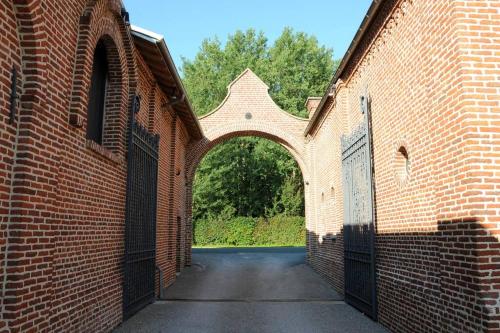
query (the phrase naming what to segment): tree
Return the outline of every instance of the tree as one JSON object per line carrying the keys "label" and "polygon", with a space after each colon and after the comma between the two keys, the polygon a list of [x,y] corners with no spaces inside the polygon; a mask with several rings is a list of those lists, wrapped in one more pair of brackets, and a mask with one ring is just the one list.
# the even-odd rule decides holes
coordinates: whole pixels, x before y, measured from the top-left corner
{"label": "tree", "polygon": [[[253,70],[270,88],[270,94],[280,107],[294,115],[305,117],[307,113],[304,104],[308,96],[319,96],[323,94],[333,73],[334,65],[332,50],[319,45],[316,38],[300,32],[296,34],[291,28],[285,28],[280,36],[270,48],[263,33],[250,29],[244,32],[239,31],[229,36],[224,48],[217,38],[204,40],[194,61],[183,59],[182,73],[185,86],[197,115],[203,115],[211,111],[221,103],[227,94],[227,85],[237,77],[247,67]],[[249,216],[258,217],[271,214],[303,215],[304,206],[302,177],[300,170],[290,154],[282,147],[267,140],[256,138],[236,138],[214,148],[201,162],[195,177],[193,215],[194,219],[233,212],[236,216]]]}
{"label": "tree", "polygon": [[270,90],[270,94],[278,105],[286,111],[298,116],[307,117],[307,113],[305,109],[305,102],[308,97],[313,96],[321,96],[324,92],[333,74],[334,63],[333,58],[333,51],[324,47],[320,47],[316,38],[308,35],[302,32],[294,33],[292,29],[286,27],[269,51],[266,71],[262,74],[263,79],[269,84]]}
{"label": "tree", "polygon": [[227,94],[227,86],[232,81],[246,68],[250,68],[257,74],[265,71],[268,50],[267,45],[267,40],[262,33],[257,33],[251,29],[245,32],[238,31],[229,38],[223,50],[221,44],[217,38],[204,40],[198,53],[193,62],[183,58],[182,72],[183,74],[183,81],[196,114],[199,116],[203,115],[211,111],[221,103]]}
{"label": "tree", "polygon": [[196,173],[194,191],[194,197],[193,216],[195,220],[199,218],[215,217],[229,210],[236,216],[246,216],[257,217],[264,216],[267,210],[273,207],[287,174],[294,172],[294,164],[281,162],[288,159],[288,153],[281,147],[274,143],[263,140],[256,138],[236,138],[215,147],[202,161]]}

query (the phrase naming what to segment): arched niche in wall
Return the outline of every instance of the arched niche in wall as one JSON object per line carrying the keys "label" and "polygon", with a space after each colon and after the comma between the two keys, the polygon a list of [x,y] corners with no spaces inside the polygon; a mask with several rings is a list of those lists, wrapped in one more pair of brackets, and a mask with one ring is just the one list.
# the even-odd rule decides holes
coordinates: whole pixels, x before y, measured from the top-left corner
{"label": "arched niche in wall", "polygon": [[109,75],[106,88],[104,118],[102,138],[101,142],[96,142],[90,138],[86,145],[111,152],[120,159],[124,158],[126,143],[126,131],[131,101],[135,93],[137,79],[135,62],[133,54],[133,45],[128,26],[124,19],[120,0],[93,0],[88,2],[80,18],[79,35],[76,48],[72,89],[69,114],[69,121],[72,126],[81,129],[81,135],[87,137],[89,104],[89,94],[92,84],[92,75],[94,67],[94,57],[99,45],[105,47]]}

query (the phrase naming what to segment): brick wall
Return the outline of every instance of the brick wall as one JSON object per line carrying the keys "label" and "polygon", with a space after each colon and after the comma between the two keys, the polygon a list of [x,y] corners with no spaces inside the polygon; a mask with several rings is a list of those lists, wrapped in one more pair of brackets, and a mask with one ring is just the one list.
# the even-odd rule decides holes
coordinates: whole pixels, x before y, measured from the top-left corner
{"label": "brick wall", "polygon": [[312,177],[309,187],[312,208],[308,211],[313,214],[314,225],[307,230],[308,244],[308,256],[311,266],[333,284],[338,291],[342,293],[344,289],[343,282],[343,241],[340,233],[343,223],[343,204],[342,179],[339,173],[341,169],[341,159],[340,136],[343,132],[344,127],[342,113],[337,110],[342,98],[338,96],[335,107],[331,103],[327,107],[333,108],[321,125],[314,137],[309,138],[310,142],[308,146],[308,159],[315,162],[311,166]]}
{"label": "brick wall", "polygon": [[162,272],[163,276],[163,282],[159,282],[160,274],[157,275],[157,296],[159,296],[160,286],[166,287],[175,280],[175,258],[172,257],[172,253],[175,253],[175,240],[173,237],[177,232],[175,228],[176,220],[170,216],[169,211],[177,206],[170,190],[171,178],[171,173],[174,169],[173,163],[176,159],[174,149],[175,141],[172,140],[172,128],[179,122],[174,122],[175,112],[170,106],[165,106],[167,103],[167,98],[160,88],[147,64],[139,53],[136,53],[136,62],[138,65],[139,73],[138,87],[137,91],[139,96],[141,96],[141,106],[136,118],[141,123],[147,127],[150,131],[160,136],[159,148],[157,208],[156,237],[157,265]]}
{"label": "brick wall", "polygon": [[[0,82],[0,190],[0,283],[1,287],[0,302],[0,312],[4,312],[4,290],[6,282],[4,279],[6,266],[6,254],[5,250],[8,245],[9,237],[8,228],[10,207],[11,185],[13,166],[13,161],[15,156],[17,123],[10,123],[11,91],[11,72],[14,67],[19,74],[20,78],[18,82],[22,82],[21,53],[21,49],[18,37],[16,11],[13,5],[7,1],[2,1],[0,4],[0,31],[4,32],[0,38],[0,71],[2,74]],[[0,318],[0,332],[6,328],[6,323],[4,318]],[[22,87],[19,83],[19,88],[21,91]],[[18,103],[16,100],[15,103],[16,107]]]}
{"label": "brick wall", "polygon": [[[467,1],[456,3],[456,21],[461,53],[462,104],[463,102],[462,148],[466,155],[466,177],[460,179],[460,188],[464,193],[463,205],[468,215],[476,217],[477,223],[464,231],[464,236],[475,245],[466,250],[462,262],[472,258],[477,265],[472,267],[477,271],[479,291],[477,295],[482,305],[483,316],[483,325],[492,331],[500,331],[500,161],[500,85],[499,81],[500,71],[500,3],[496,1]],[[460,274],[459,280],[467,280],[464,272],[455,269],[456,274]],[[454,283],[455,290],[460,283]],[[473,315],[469,309],[468,316]],[[465,303],[461,308],[468,307]]]}
{"label": "brick wall", "polygon": [[[500,4],[494,1],[385,1],[379,13],[369,28],[337,83],[336,95],[312,135],[312,144],[309,148],[313,163],[313,206],[317,215],[310,259],[312,266],[331,280],[336,288],[342,291],[342,250],[343,195],[341,189],[340,136],[353,130],[361,120],[359,98],[367,90],[371,98],[376,196],[376,238],[379,321],[395,332],[442,331],[471,332],[499,330],[499,298],[498,272],[500,268],[499,238],[498,119],[500,92],[497,82],[500,61],[498,44]],[[409,156],[409,175],[402,178],[398,170],[398,150],[404,146]],[[336,187],[333,207],[327,198],[331,184]],[[331,233],[339,236],[334,242],[325,241],[322,236]]]}
{"label": "brick wall", "polygon": [[155,90],[154,99],[155,110],[154,115],[154,131],[160,135],[159,159],[158,192],[157,231],[156,237],[157,245],[157,264],[163,272],[164,276],[163,284],[166,286],[173,282],[175,278],[175,261],[172,257],[171,253],[175,243],[173,236],[175,232],[175,222],[170,215],[170,203],[174,201],[171,199],[170,184],[172,183],[171,174],[173,168],[171,156],[173,142],[171,137],[175,114],[172,109],[167,112],[161,111],[161,107],[165,102],[164,98],[157,87]]}
{"label": "brick wall", "polygon": [[[126,173],[126,138],[131,96],[137,93],[141,98],[141,108],[136,119],[160,136],[160,147],[157,231],[157,264],[164,274],[164,285],[175,280],[175,257],[169,256],[175,249],[176,227],[169,211],[179,209],[171,196],[171,173],[173,169],[172,126],[183,127],[182,121],[174,122],[175,110],[164,106],[167,99],[142,57],[135,49],[128,27],[121,17],[119,1],[97,0],[43,1],[0,2],[0,149],[0,282],[2,286],[0,331],[48,331],[97,332],[108,331],[122,321],[122,262],[124,251],[124,228]],[[86,140],[86,108],[94,46],[103,39],[107,48],[110,71],[103,145]],[[9,124],[11,70],[13,66],[19,71],[17,120]],[[190,140],[186,130],[181,142]]]}
{"label": "brick wall", "polygon": [[[0,282],[2,286],[0,331],[64,331],[87,332],[109,331],[122,320],[122,270],[125,199],[127,119],[133,94],[141,96],[141,107],[136,119],[160,136],[156,262],[163,273],[163,285],[173,283],[176,271],[191,263],[191,211],[192,181],[199,159],[216,144],[235,136],[258,135],[283,144],[296,159],[303,172],[305,187],[308,261],[343,293],[343,197],[341,177],[340,136],[353,130],[361,120],[359,97],[367,90],[371,98],[376,192],[377,271],[379,320],[394,332],[457,332],[500,331],[500,182],[500,96],[498,77],[500,73],[500,5],[497,1],[419,0],[385,0],[337,82],[334,95],[326,103],[311,132],[304,136],[308,120],[287,115],[272,102],[265,86],[251,71],[245,71],[230,87],[229,95],[217,111],[200,120],[206,136],[197,142],[191,139],[188,126],[168,103],[168,98],[134,44],[120,13],[121,5],[118,0],[0,1],[0,106]],[[103,39],[109,51],[110,83],[105,133],[102,146],[86,140],[86,109],[94,46]],[[14,122],[9,122],[12,67],[18,71],[17,87],[19,94]],[[409,157],[409,174],[401,173],[401,146]]]}
{"label": "brick wall", "polygon": [[[52,70],[47,90],[56,92],[59,85],[69,95],[60,97],[62,106],[54,105],[52,112],[60,117],[61,143],[58,189],[59,214],[54,223],[55,250],[52,276],[54,292],[49,310],[54,314],[50,321],[50,331],[107,331],[121,321],[122,278],[121,269],[124,247],[124,225],[126,169],[126,123],[128,115],[130,88],[137,84],[137,76],[131,76],[126,53],[134,51],[129,37],[121,31],[122,22],[119,16],[119,3],[101,1],[86,3],[73,1],[62,7],[59,2],[44,2],[48,22],[53,25],[51,31],[65,30],[60,34],[67,35],[67,42],[61,43],[58,34],[50,33],[48,44],[49,49],[67,48],[59,51],[61,59],[50,57],[54,67],[66,70],[60,73]],[[113,58],[110,62],[111,91],[107,98],[106,113],[111,105],[114,125],[113,135],[106,138],[106,131],[101,146],[86,140],[86,105],[92,67],[93,49],[101,38],[105,39],[108,54]]]}
{"label": "brick wall", "polygon": [[176,125],[175,136],[176,148],[175,152],[174,179],[174,187],[173,192],[174,203],[173,222],[176,230],[175,245],[176,270],[179,271],[184,268],[185,262],[186,232],[186,185],[185,166],[186,150],[189,140],[187,133],[181,122],[177,122]]}

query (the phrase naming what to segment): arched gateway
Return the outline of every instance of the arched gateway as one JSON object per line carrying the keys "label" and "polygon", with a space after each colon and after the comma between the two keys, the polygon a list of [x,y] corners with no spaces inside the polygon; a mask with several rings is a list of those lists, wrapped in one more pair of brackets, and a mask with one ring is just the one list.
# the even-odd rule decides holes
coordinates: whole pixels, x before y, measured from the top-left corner
{"label": "arched gateway", "polygon": [[[234,137],[245,136],[256,136],[266,138],[280,144],[288,150],[297,162],[302,172],[305,184],[308,184],[309,174],[309,168],[306,162],[306,140],[304,133],[309,120],[291,115],[277,106],[268,93],[268,86],[254,73],[250,69],[247,69],[228,86],[228,94],[222,103],[213,111],[199,119],[205,136],[201,139],[190,144],[186,158],[187,221],[186,236],[186,263],[190,264],[192,233],[192,186],[196,169],[200,161],[208,151],[218,144]],[[306,226],[308,221],[307,215],[308,207],[308,193],[306,185],[305,190],[306,216]]]}

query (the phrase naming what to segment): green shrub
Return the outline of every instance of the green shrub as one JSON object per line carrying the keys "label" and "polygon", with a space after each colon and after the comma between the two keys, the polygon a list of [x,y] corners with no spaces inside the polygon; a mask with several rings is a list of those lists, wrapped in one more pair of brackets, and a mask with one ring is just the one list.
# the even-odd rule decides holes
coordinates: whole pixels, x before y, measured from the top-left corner
{"label": "green shrub", "polygon": [[278,215],[271,218],[231,217],[227,216],[221,217],[214,217],[203,219],[199,219],[194,222],[194,237],[193,241],[194,245],[203,246],[250,246],[254,245],[265,246],[276,246],[305,245],[305,240],[306,234],[304,217],[298,216],[292,216]]}
{"label": "green shrub", "polygon": [[278,215],[268,219],[260,218],[257,223],[254,233],[254,240],[256,245],[305,245],[306,230],[305,227],[305,221],[304,217],[298,216],[290,216]]}
{"label": "green shrub", "polygon": [[254,244],[253,235],[255,224],[256,223],[254,218],[246,217],[236,217],[229,221],[225,225],[224,232],[226,235],[226,244],[233,245],[247,246]]}

